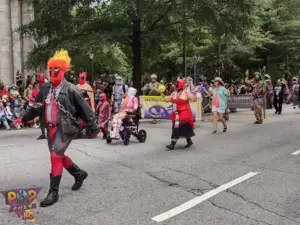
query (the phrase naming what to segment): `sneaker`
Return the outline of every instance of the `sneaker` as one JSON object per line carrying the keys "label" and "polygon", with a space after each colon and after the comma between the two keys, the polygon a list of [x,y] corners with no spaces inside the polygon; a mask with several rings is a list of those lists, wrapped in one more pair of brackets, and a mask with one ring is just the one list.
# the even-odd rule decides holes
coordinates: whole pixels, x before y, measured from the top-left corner
{"label": "sneaker", "polygon": [[37,128],[35,129],[39,128],[39,126],[35,124],[34,123],[33,128]]}

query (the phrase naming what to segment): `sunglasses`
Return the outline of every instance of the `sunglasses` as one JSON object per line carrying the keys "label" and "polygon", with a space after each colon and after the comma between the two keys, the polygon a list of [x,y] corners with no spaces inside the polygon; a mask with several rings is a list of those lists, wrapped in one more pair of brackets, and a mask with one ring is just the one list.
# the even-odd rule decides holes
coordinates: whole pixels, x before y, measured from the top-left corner
{"label": "sunglasses", "polygon": [[53,69],[49,69],[50,74],[54,73],[56,77],[57,75],[58,77],[58,75],[60,71],[60,68],[55,68]]}

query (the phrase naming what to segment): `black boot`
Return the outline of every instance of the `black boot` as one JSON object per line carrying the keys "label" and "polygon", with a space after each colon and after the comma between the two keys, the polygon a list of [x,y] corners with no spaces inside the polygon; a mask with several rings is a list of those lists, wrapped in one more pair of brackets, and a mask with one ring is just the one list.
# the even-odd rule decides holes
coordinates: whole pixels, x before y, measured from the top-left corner
{"label": "black boot", "polygon": [[190,139],[192,138],[187,138],[187,145],[186,143],[185,148],[188,148],[192,146],[193,144],[192,140]]}
{"label": "black boot", "polygon": [[61,178],[61,176],[52,177],[50,173],[50,188],[47,197],[40,203],[40,207],[48,207],[54,204],[58,201],[59,197],[58,190],[59,192],[59,186]]}
{"label": "black boot", "polygon": [[46,138],[46,136],[43,132],[37,139],[37,140],[41,140]]}
{"label": "black boot", "polygon": [[107,133],[106,131],[103,135],[103,140],[106,140],[107,138]]}
{"label": "black boot", "polygon": [[171,141],[171,143],[165,147],[168,148],[170,150],[174,150],[176,143],[176,141]]}
{"label": "black boot", "polygon": [[88,177],[88,173],[85,171],[80,169],[77,165],[73,163],[71,167],[67,169],[66,170],[75,178],[75,182],[73,186],[72,185],[72,190],[75,191],[80,189],[83,184],[83,181]]}

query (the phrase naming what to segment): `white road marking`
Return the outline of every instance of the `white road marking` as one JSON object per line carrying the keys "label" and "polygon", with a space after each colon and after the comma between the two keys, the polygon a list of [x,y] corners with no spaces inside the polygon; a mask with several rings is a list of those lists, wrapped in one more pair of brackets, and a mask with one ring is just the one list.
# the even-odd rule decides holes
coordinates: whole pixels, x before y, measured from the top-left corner
{"label": "white road marking", "polygon": [[296,155],[300,154],[300,150],[298,150],[292,153],[291,154],[296,156]]}
{"label": "white road marking", "polygon": [[13,146],[15,144],[3,144],[5,145],[0,145],[0,147],[4,147]]}
{"label": "white road marking", "polygon": [[208,192],[189,201],[179,206],[168,211],[157,216],[151,219],[157,222],[161,222],[166,220],[177,215],[194,207],[204,201],[218,194],[219,193],[224,191],[240,183],[245,181],[258,174],[260,173],[258,172],[251,172],[247,174],[230,182]]}

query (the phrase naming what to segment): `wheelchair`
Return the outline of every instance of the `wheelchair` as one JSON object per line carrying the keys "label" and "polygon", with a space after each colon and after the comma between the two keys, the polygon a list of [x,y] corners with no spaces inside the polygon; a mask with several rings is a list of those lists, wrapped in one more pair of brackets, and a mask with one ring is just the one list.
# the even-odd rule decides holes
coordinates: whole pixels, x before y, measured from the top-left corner
{"label": "wheelchair", "polygon": [[[122,125],[119,132],[120,137],[123,141],[123,143],[125,146],[129,145],[130,140],[131,136],[132,136],[136,137],[139,142],[144,144],[147,138],[147,134],[146,131],[142,129],[140,131],[139,128],[140,122],[139,122],[141,118],[141,107],[140,105],[135,113],[127,112],[128,117],[122,120]],[[114,140],[120,140],[118,139],[114,139],[110,137],[110,134],[108,134],[106,140],[107,144],[109,144]]]}

